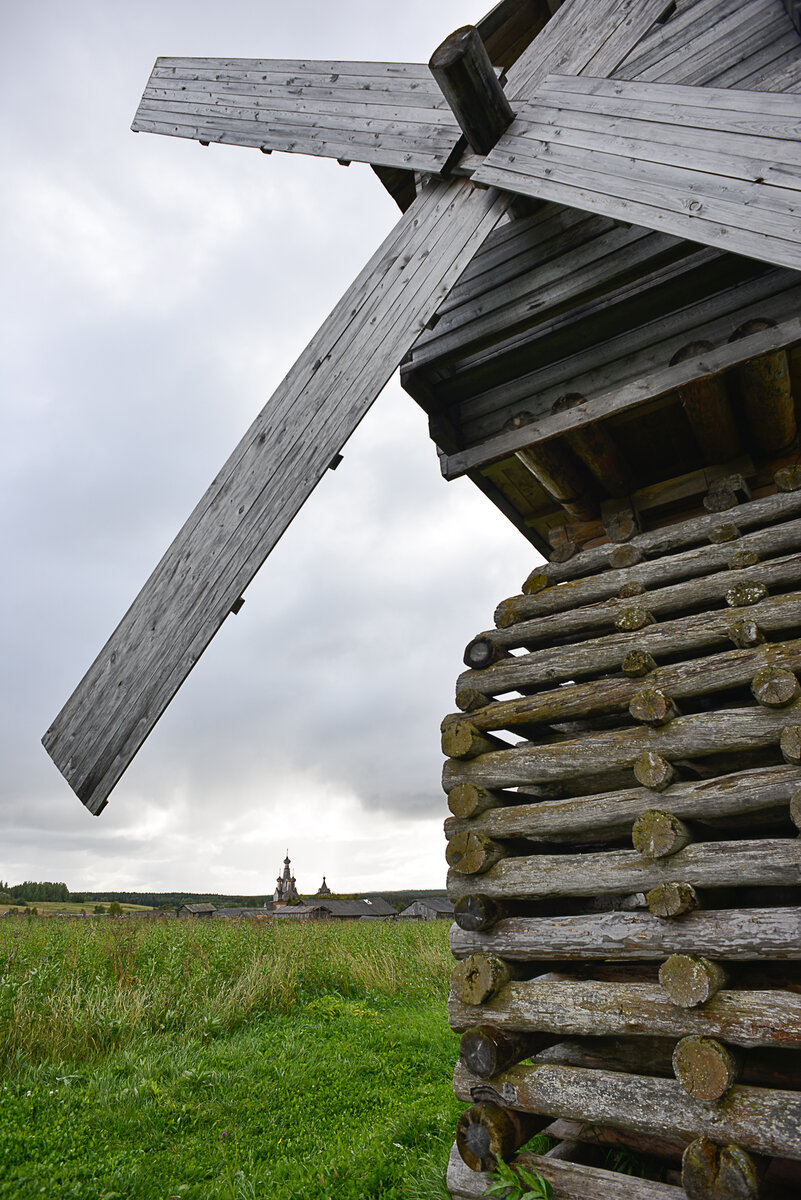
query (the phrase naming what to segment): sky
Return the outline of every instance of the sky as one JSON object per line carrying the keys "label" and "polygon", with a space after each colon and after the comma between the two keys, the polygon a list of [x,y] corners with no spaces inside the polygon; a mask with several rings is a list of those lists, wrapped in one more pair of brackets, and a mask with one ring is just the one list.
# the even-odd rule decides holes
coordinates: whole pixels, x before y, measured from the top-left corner
{"label": "sky", "polygon": [[0,879],[63,879],[72,890],[178,890],[254,895],[270,891],[288,848],[301,892],[315,892],[324,874],[335,891],[442,887],[445,875],[439,722],[454,707],[453,688],[466,642],[491,623],[496,602],[515,592],[538,558],[528,543],[466,479],[444,484],[423,413],[393,378],[353,437],[337,472],[329,472],[249,588],[244,608],[222,628],[117,787],[99,819],[84,810],[39,744],[42,736],[228,454],[326,315],[400,214],[369,168],[133,133],[129,126],[156,55],[330,58],[424,62],[449,31],[484,14],[468,0],[345,0],[279,5],[272,0],[30,0],[5,7],[0,22],[4,45],[1,218],[3,265],[0,372],[3,545]]}

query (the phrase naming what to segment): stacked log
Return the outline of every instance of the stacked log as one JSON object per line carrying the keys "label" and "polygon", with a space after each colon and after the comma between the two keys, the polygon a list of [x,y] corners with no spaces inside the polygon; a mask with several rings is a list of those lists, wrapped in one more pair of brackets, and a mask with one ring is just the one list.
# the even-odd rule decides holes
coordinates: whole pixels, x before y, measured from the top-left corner
{"label": "stacked log", "polygon": [[[624,545],[597,546],[535,570],[517,595],[498,606],[495,628],[472,639],[456,689],[458,710],[442,721],[450,896],[455,905],[450,1023],[462,1036],[454,1090],[465,1105],[447,1177],[455,1198],[481,1196],[500,1157],[540,1171],[559,1197],[743,1200],[801,1196],[801,569],[801,491],[797,472],[783,471],[774,494],[631,537]],[[541,1129],[559,1142],[548,1154],[533,1155],[521,1148]],[[616,1169],[622,1152],[638,1155],[644,1178]]]}

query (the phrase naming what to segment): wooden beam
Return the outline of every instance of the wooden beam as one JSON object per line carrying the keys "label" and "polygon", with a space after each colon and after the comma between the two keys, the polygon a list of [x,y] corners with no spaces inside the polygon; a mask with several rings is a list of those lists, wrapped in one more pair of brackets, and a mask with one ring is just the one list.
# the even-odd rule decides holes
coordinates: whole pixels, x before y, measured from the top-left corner
{"label": "wooden beam", "polygon": [[680,921],[669,921],[649,913],[617,912],[532,918],[514,917],[501,920],[488,932],[469,932],[453,924],[450,935],[451,951],[459,958],[474,954],[494,955],[502,959],[520,962],[599,960],[647,961],[675,954],[706,955],[729,961],[801,959],[801,908],[780,908],[698,911],[684,915]]}
{"label": "wooden beam", "polygon": [[459,477],[468,470],[501,459],[525,447],[557,436],[663,396],[695,380],[707,378],[766,353],[793,346],[801,342],[801,318],[794,317],[773,328],[750,336],[671,367],[661,368],[605,394],[590,396],[582,403],[560,412],[544,414],[523,428],[505,431],[478,445],[448,456],[442,462],[443,476],[449,480]]}
{"label": "wooden beam", "polygon": [[246,59],[158,58],[132,124],[134,130],[268,150],[304,153],[408,170],[440,173],[451,156],[460,137],[459,126],[426,67],[422,64]]}
{"label": "wooden beam", "polygon": [[[670,1137],[705,1134],[709,1129],[709,1108],[706,1103],[688,1095],[677,1081],[551,1064],[512,1067],[493,1080],[491,1085],[470,1074],[460,1062],[455,1071],[454,1090],[459,1100],[472,1101],[474,1091],[488,1101],[493,1100],[520,1111],[603,1124],[610,1124]],[[714,1137],[732,1142],[755,1153],[801,1160],[801,1094],[792,1091],[736,1086],[730,1089],[725,1103],[715,1109]]]}
{"label": "wooden beam", "polygon": [[785,990],[723,990],[699,1008],[681,1009],[672,1003],[657,983],[583,981],[555,976],[529,981],[509,981],[499,994],[481,1004],[466,1005],[452,995],[449,1001],[450,1026],[459,1032],[485,1022],[503,1030],[588,1037],[617,1036],[680,1038],[692,1034],[717,1037],[735,1046],[797,1048],[801,1037],[801,995]]}

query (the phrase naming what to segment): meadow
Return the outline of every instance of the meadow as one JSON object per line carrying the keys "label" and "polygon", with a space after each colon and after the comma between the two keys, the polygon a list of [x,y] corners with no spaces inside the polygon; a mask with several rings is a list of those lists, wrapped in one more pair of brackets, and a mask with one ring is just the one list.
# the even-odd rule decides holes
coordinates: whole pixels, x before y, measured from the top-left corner
{"label": "meadow", "polygon": [[446,1200],[444,1170],[460,1106],[452,1096],[450,1080],[458,1048],[446,1022],[445,1005],[450,964],[446,922],[308,922],[49,919],[4,917],[0,932],[0,1200],[174,1200]]}

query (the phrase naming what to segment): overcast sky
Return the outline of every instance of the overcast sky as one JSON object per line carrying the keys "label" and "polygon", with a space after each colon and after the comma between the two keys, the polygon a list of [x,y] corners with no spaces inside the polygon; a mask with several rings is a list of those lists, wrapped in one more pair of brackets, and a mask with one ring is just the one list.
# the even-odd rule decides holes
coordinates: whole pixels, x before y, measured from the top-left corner
{"label": "overcast sky", "polygon": [[156,55],[302,57],[424,61],[449,31],[483,14],[467,0],[347,0],[278,4],[271,0],[33,0],[4,8],[2,237],[6,279],[0,320],[5,544],[0,879],[63,878],[71,888],[260,892],[270,890],[288,847],[301,891],[316,891],[324,871],[336,891],[444,885],[439,721],[451,708],[465,642],[490,623],[496,601],[516,591],[536,559],[529,545],[469,482],[443,483],[424,415],[393,380],[259,574],[238,617],[228,620],[97,818],[89,815],[52,765],[39,740],[217,470],[319,324],[400,214],[367,168],[130,133],[129,125]]}

